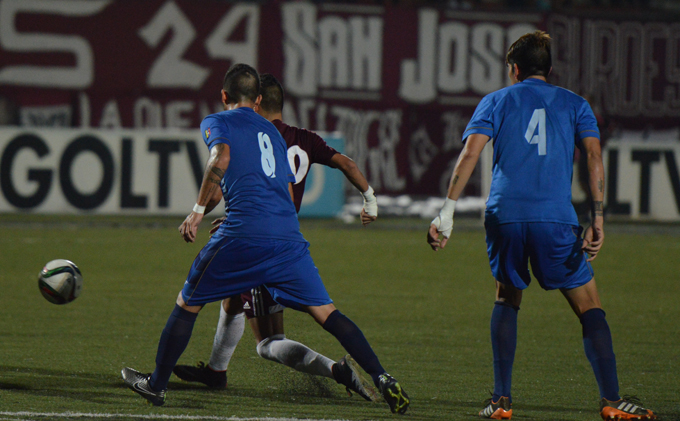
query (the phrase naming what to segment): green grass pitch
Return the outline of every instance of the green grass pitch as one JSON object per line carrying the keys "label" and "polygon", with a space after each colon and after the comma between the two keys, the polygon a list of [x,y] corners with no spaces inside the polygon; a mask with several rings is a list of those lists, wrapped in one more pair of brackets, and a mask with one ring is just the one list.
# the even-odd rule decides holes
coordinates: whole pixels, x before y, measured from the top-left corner
{"label": "green grass pitch", "polygon": [[[258,357],[248,327],[229,367],[229,389],[217,392],[172,378],[165,407],[154,408],[123,386],[119,370],[126,365],[145,371],[152,371],[158,339],[193,259],[207,239],[208,224],[202,226],[197,244],[184,244],[176,229],[182,218],[47,217],[7,215],[0,218],[0,295],[2,299],[0,323],[0,420],[51,419],[46,413],[85,413],[108,419],[139,419],[124,414],[243,418],[266,417],[363,420],[393,418],[386,405],[366,402],[356,396],[348,398],[343,389],[332,381],[301,374]],[[412,399],[408,420],[474,420],[493,383],[488,327],[495,289],[487,262],[483,230],[456,228],[445,250],[432,253],[425,241],[427,221],[398,221],[383,219],[366,228],[333,221],[302,221],[302,231],[311,244],[311,252],[336,306],[361,327],[387,370],[399,380]],[[677,234],[608,230],[603,251],[594,264],[601,297],[613,335],[622,394],[635,394],[666,420],[680,420],[680,262],[680,238]],[[582,348],[580,324],[559,292],[544,292],[535,281],[525,294],[519,318],[519,338],[513,378],[514,420],[599,420],[597,386]],[[37,275],[45,262],[62,257],[78,263],[84,277],[83,295],[71,304],[59,306],[48,303],[37,290]],[[346,354],[339,344],[307,315],[286,310],[286,334],[335,360]],[[219,309],[214,303],[200,313],[189,345],[179,363],[190,364],[208,360]]]}

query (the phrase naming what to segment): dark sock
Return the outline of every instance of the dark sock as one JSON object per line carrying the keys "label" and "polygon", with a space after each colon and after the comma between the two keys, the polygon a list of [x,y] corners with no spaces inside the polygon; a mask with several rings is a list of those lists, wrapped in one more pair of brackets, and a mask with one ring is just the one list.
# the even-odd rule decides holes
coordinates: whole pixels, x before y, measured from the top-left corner
{"label": "dark sock", "polygon": [[183,309],[180,306],[176,305],[168,320],[160,338],[158,348],[156,359],[156,368],[151,377],[150,385],[152,389],[158,391],[166,389],[172,372],[179,358],[185,349],[190,339],[197,313],[193,313]]}
{"label": "dark sock", "polygon": [[507,397],[512,403],[511,390],[511,386],[512,368],[514,360],[517,340],[517,317],[519,308],[507,303],[500,301],[496,301],[492,314],[490,326],[493,355],[494,377],[494,386],[493,401],[497,403],[500,397]]}
{"label": "dark sock", "polygon": [[359,365],[363,369],[371,376],[375,385],[379,386],[379,376],[385,372],[378,359],[362,332],[357,325],[339,311],[335,309],[328,317],[322,327],[334,336]]}
{"label": "dark sock", "polygon": [[600,396],[612,401],[616,401],[620,399],[618,391],[618,382],[615,358],[610,330],[607,322],[605,318],[605,312],[599,308],[594,308],[583,313],[580,318],[582,326],[583,338],[583,342],[586,355],[593,369],[600,391]]}

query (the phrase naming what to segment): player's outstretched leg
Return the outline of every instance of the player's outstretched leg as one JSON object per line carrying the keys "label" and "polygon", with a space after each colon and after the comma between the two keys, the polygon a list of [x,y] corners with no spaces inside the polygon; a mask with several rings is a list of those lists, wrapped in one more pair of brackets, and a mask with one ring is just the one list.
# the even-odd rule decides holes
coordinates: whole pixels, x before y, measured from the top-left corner
{"label": "player's outstretched leg", "polygon": [[[370,375],[375,385],[380,391],[393,413],[405,414],[410,404],[410,399],[398,382],[384,370],[362,331],[348,318],[335,308],[327,317],[322,324],[323,328],[333,335],[356,361],[360,367]],[[319,320],[310,307],[312,315]]]}
{"label": "player's outstretched leg", "polygon": [[334,361],[320,354],[303,344],[286,338],[284,334],[280,333],[262,339],[257,346],[257,352],[262,358],[282,364],[301,372],[309,374],[333,378],[332,369]]}
{"label": "player's outstretched leg", "polygon": [[125,384],[132,390],[148,400],[147,401],[155,406],[162,406],[165,402],[165,398],[166,390],[156,391],[150,387],[149,383],[151,376],[150,374],[145,374],[131,368],[126,367],[122,369],[121,374]]}

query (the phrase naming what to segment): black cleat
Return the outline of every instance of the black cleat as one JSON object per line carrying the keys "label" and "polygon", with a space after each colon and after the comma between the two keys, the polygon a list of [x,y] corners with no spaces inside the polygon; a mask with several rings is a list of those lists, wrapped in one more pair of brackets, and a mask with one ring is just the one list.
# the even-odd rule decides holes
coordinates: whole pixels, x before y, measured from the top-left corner
{"label": "black cleat", "polygon": [[122,377],[125,383],[129,388],[143,397],[149,402],[155,406],[162,406],[165,402],[165,398],[166,390],[158,391],[154,391],[149,384],[150,374],[144,374],[133,369],[126,367],[121,370]]}
{"label": "black cleat", "polygon": [[374,387],[369,383],[361,373],[357,364],[352,357],[348,354],[333,365],[332,370],[336,382],[345,386],[350,397],[352,395],[351,391],[353,391],[363,398],[368,401],[378,401],[379,399],[378,394]]}
{"label": "black cleat", "polygon": [[603,397],[600,404],[601,408],[600,414],[604,421],[605,420],[657,420],[658,418],[653,411],[642,407],[638,398],[633,396],[624,396],[617,401],[610,401],[604,398]]}
{"label": "black cleat", "polygon": [[392,413],[404,414],[407,410],[410,404],[410,400],[407,394],[403,390],[398,382],[393,377],[386,373],[379,375],[379,388],[383,397],[388,404]]}
{"label": "black cleat", "polygon": [[199,382],[205,384],[207,387],[215,389],[225,388],[227,385],[227,378],[226,371],[214,371],[202,361],[195,366],[181,365],[174,366],[173,373],[182,380],[189,382]]}
{"label": "black cleat", "polygon": [[480,418],[493,419],[511,419],[512,415],[511,403],[508,397],[501,397],[495,402],[493,402],[493,396],[484,402],[484,407],[478,414]]}

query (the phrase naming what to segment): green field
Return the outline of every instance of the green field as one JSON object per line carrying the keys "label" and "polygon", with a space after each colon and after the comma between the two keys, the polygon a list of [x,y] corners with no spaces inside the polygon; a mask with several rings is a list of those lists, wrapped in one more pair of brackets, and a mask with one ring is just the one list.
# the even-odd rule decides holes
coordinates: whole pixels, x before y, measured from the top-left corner
{"label": "green field", "polygon": [[[0,278],[2,305],[0,324],[0,420],[67,419],[83,417],[128,420],[151,414],[249,418],[266,417],[363,420],[393,418],[386,405],[366,402],[356,396],[349,398],[335,382],[302,374],[257,357],[253,335],[247,330],[229,368],[229,388],[221,392],[171,379],[166,406],[154,409],[122,385],[120,369],[126,365],[145,371],[152,371],[158,339],[194,256],[207,239],[207,225],[202,228],[197,244],[184,244],[176,229],[182,218],[167,219],[81,217],[63,218],[13,215],[0,217]],[[312,254],[336,306],[361,327],[387,370],[399,380],[412,399],[408,420],[473,420],[493,385],[489,325],[495,287],[487,263],[483,230],[456,228],[447,248],[434,254],[425,243],[426,221],[399,221],[382,219],[366,229],[333,221],[302,221],[302,231],[310,242]],[[633,229],[608,230],[603,251],[594,264],[601,297],[613,335],[622,393],[637,395],[666,420],[680,420],[680,281],[680,236],[675,233],[643,232]],[[518,420],[599,420],[597,386],[582,348],[580,324],[559,292],[543,292],[535,282],[526,292],[519,318],[519,335],[513,382],[514,418]],[[84,275],[83,295],[70,305],[56,306],[45,301],[37,289],[37,275],[44,262],[63,257],[77,262]],[[346,354],[339,344],[308,316],[288,310],[286,314],[286,336],[302,342],[335,360]],[[198,318],[191,342],[179,362],[189,364],[208,359],[219,310],[217,303],[207,306]]]}

